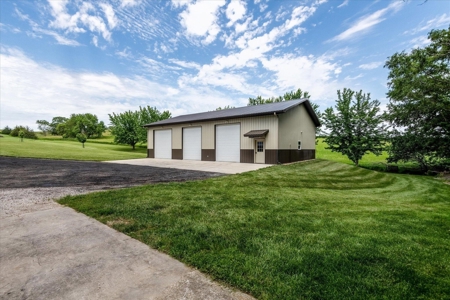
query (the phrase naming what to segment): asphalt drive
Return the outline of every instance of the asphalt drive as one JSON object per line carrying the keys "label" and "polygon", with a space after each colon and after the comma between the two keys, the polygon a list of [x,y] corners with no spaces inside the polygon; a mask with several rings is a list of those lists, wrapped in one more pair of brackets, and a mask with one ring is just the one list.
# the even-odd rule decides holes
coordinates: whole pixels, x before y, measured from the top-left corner
{"label": "asphalt drive", "polygon": [[131,186],[164,182],[181,181],[203,179],[224,175],[220,173],[157,167],[122,164],[115,164],[100,162],[59,160],[24,158],[0,157],[0,184],[1,188],[56,187],[71,187],[78,186],[95,188],[96,186],[107,187],[118,187]]}

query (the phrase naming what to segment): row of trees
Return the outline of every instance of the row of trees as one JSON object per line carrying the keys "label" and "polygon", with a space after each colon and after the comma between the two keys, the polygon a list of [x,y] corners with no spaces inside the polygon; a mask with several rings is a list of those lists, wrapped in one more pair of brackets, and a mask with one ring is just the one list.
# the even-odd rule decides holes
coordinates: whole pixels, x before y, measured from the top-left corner
{"label": "row of trees", "polygon": [[[119,114],[113,113],[109,115],[111,125],[110,128],[115,143],[131,145],[134,150],[137,143],[143,143],[147,142],[147,132],[143,125],[166,119],[171,117],[171,113],[168,111],[161,112],[154,107],[146,106],[148,107],[141,107],[136,111],[127,111]],[[100,138],[107,128],[102,120],[99,122],[97,116],[89,113],[84,114],[73,114],[68,118],[59,116],[52,118],[52,122],[45,120],[37,120],[38,128],[43,134],[60,135],[64,138],[75,138],[82,143],[84,148],[84,144],[88,138]],[[13,130],[7,126],[2,131],[3,134],[8,134],[12,136],[19,136],[19,132],[23,132],[25,138],[38,138],[30,127],[16,126]]]}
{"label": "row of trees", "polygon": [[16,126],[13,128],[6,126],[1,132],[2,134],[6,134],[14,137],[18,137],[32,139],[37,139],[37,135],[36,134],[32,129],[27,126]]}
{"label": "row of trees", "polygon": [[39,129],[44,135],[49,134],[56,135],[60,135],[64,138],[76,138],[78,134],[84,134],[88,138],[100,138],[107,128],[103,121],[99,121],[96,115],[88,113],[85,114],[73,114],[68,118],[63,117],[59,116],[53,118],[51,122],[44,120],[40,120],[36,121]]}

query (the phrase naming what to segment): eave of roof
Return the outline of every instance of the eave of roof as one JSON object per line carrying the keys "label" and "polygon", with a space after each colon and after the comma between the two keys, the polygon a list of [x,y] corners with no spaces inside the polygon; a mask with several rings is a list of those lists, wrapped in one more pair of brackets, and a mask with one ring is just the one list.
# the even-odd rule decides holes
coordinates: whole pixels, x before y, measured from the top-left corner
{"label": "eave of roof", "polygon": [[199,122],[237,118],[250,117],[268,115],[285,113],[287,111],[299,105],[304,104],[307,110],[317,127],[321,125],[315,113],[310,104],[308,99],[304,99],[292,100],[281,102],[260,105],[252,106],[248,106],[231,109],[199,113],[179,116],[172,118],[148,124],[147,124],[142,127],[154,127],[187,123]]}

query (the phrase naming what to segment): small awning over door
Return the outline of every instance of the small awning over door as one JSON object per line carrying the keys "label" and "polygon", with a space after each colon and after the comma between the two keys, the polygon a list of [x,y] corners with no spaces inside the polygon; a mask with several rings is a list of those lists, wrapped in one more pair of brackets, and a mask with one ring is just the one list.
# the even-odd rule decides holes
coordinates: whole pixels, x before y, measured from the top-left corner
{"label": "small awning over door", "polygon": [[267,134],[270,131],[267,129],[263,129],[265,130],[253,130],[248,132],[244,134],[245,137],[254,138],[265,138]]}

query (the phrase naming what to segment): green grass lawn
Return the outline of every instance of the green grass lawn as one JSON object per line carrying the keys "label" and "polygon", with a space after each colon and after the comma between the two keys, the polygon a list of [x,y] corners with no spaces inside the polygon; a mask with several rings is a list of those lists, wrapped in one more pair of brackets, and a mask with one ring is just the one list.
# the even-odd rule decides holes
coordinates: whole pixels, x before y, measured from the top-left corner
{"label": "green grass lawn", "polygon": [[448,299],[450,294],[450,186],[430,177],[383,173],[325,160],[318,160],[283,166],[276,166],[252,172],[201,181],[152,185],[62,198],[59,202],[73,208],[209,274],[214,278],[235,287],[260,299]]}
{"label": "green grass lawn", "polygon": [[[323,142],[323,138],[318,138],[318,143],[316,146],[316,157],[320,159],[324,159],[349,164],[353,164],[353,162],[347,158],[347,156],[340,154],[342,153],[332,152],[328,149],[324,149],[329,145]],[[365,166],[376,163],[386,163],[386,159],[388,156],[387,152],[383,152],[383,154],[378,156],[374,155],[375,154],[370,153],[364,156],[360,162],[359,161],[360,165]]]}
{"label": "green grass lawn", "polygon": [[0,140],[0,156],[6,156],[36,158],[60,159],[101,161],[140,158],[146,158],[146,146],[137,146],[135,150],[132,150],[131,146],[123,145],[116,145],[112,143],[112,138],[108,137],[97,139],[89,139],[85,144],[85,148],[82,148],[82,144],[74,139],[64,139],[57,137],[48,136],[37,140],[25,139],[21,142],[20,138],[4,135]]}

